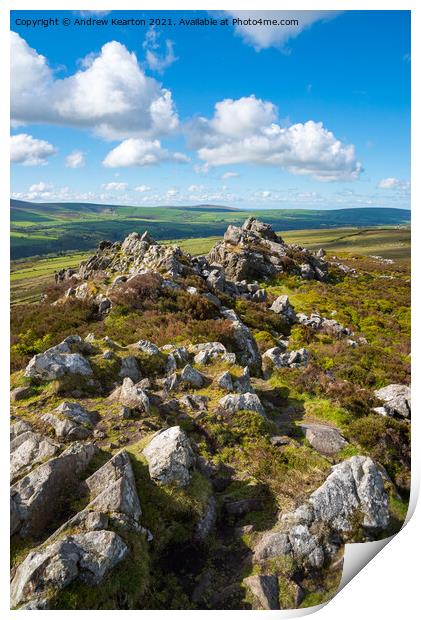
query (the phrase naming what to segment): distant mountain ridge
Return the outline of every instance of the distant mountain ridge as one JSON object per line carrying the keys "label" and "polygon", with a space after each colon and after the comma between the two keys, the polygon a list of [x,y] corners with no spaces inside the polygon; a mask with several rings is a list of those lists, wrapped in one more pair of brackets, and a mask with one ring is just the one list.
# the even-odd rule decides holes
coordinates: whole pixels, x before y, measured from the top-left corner
{"label": "distant mountain ridge", "polygon": [[357,208],[326,210],[294,209],[257,209],[253,210],[205,204],[185,206],[155,207],[140,207],[86,203],[37,203],[11,200],[11,258],[18,258],[74,250],[86,250],[94,248],[102,238],[114,241],[120,240],[131,232],[149,230],[157,240],[207,237],[222,235],[229,224],[241,225],[251,214],[269,223],[278,231],[346,227],[399,226],[410,224],[410,211],[405,209],[387,208]]}

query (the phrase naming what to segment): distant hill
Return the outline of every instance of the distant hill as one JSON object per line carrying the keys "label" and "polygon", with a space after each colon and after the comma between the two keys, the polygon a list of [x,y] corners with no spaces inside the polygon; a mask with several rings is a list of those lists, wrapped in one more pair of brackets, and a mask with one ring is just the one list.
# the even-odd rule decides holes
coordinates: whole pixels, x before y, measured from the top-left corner
{"label": "distant hill", "polygon": [[410,224],[410,210],[383,208],[357,208],[332,210],[278,209],[244,210],[216,205],[176,206],[164,207],[137,207],[83,203],[36,203],[11,200],[11,255],[12,259],[75,250],[87,250],[95,247],[101,239],[119,240],[132,231],[143,231],[147,229],[157,239],[170,239],[193,238],[222,235],[229,224],[240,224],[248,217],[253,215],[269,223],[278,231],[347,227],[397,226]]}

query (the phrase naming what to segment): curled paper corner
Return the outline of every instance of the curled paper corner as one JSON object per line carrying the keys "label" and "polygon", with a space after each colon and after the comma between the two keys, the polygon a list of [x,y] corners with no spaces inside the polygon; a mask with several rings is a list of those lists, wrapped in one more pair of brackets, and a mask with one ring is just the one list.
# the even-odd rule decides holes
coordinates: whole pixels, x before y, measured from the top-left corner
{"label": "curled paper corner", "polygon": [[396,536],[399,536],[411,518],[414,512],[418,502],[419,492],[419,481],[418,476],[413,475],[411,485],[410,499],[406,516],[405,521],[400,531],[393,535],[378,541],[358,543],[349,543],[345,545],[343,563],[343,568],[341,581],[337,593],[341,591],[386,545]]}

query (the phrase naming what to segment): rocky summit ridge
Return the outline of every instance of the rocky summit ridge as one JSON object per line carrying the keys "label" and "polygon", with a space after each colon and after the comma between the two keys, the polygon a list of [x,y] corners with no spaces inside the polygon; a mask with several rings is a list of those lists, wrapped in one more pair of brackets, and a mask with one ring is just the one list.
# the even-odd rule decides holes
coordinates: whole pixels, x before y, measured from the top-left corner
{"label": "rocky summit ridge", "polygon": [[[106,325],[115,310],[123,327],[131,311],[149,320],[143,301],[158,308],[184,308],[198,316],[199,331],[191,341],[177,337],[163,343],[132,339],[128,326],[124,344],[95,332],[72,334],[33,355],[17,378],[20,383],[12,392],[11,461],[11,537],[18,550],[12,571],[11,602],[13,608],[28,609],[138,607],[276,609],[299,606],[306,594],[337,587],[345,542],[372,540],[388,534],[391,523],[391,498],[397,498],[396,487],[380,462],[358,449],[333,422],[309,419],[299,422],[299,400],[289,397],[277,382],[284,372],[304,373],[312,359],[306,347],[291,346],[291,329],[300,328],[312,337],[330,338],[352,349],[365,346],[367,340],[330,316],[297,312],[288,294],[268,294],[268,283],[282,276],[324,283],[336,272],[321,248],[317,253],[283,241],[269,225],[249,217],[241,227],[231,226],[206,256],[192,256],[175,245],[160,245],[146,232],[129,234],[122,243],[101,242],[97,251],[76,270],[60,271],[55,278],[60,294],[53,300],[47,291],[42,300],[56,313],[65,313],[74,299],[92,309],[96,326]],[[410,423],[410,392],[408,386],[392,384],[373,393],[373,413],[398,425]],[[220,339],[203,337],[200,322],[220,332]],[[263,340],[258,338],[259,320],[271,325]],[[243,456],[253,449],[253,463]]]}

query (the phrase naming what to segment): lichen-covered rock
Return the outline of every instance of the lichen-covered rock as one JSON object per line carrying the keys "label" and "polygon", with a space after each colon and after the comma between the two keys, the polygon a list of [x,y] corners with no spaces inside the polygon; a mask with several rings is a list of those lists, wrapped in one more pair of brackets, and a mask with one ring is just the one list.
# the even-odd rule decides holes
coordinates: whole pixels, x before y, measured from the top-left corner
{"label": "lichen-covered rock", "polygon": [[215,498],[212,494],[208,499],[205,506],[203,513],[197,524],[196,524],[194,536],[196,540],[201,541],[205,540],[208,535],[213,528],[215,524],[217,516],[216,502]]}
{"label": "lichen-covered rock", "polygon": [[411,418],[411,389],[409,386],[401,384],[391,384],[379,389],[374,392],[376,398],[382,402],[385,415],[407,418]]}
{"label": "lichen-covered rock", "polygon": [[314,449],[323,454],[330,456],[332,456],[341,450],[347,445],[347,441],[343,437],[338,429],[325,425],[308,423],[304,423],[300,425],[304,432],[306,438]]}
{"label": "lichen-covered rock", "polygon": [[224,345],[219,342],[208,342],[206,343],[200,343],[192,346],[191,349],[194,355],[194,363],[201,365],[205,365],[212,361],[217,359],[231,363],[235,363],[236,359],[235,354],[229,353]]}
{"label": "lichen-covered rock", "polygon": [[[33,357],[28,364],[25,370],[25,376],[32,379],[46,381],[57,379],[67,374],[71,374],[85,376],[89,376],[93,374],[92,369],[87,359],[82,355],[81,351],[89,351],[89,343],[87,343],[78,336],[70,336],[61,343]],[[73,349],[77,349],[76,353]]]}
{"label": "lichen-covered rock", "polygon": [[92,425],[93,420],[91,414],[81,404],[76,402],[64,401],[54,410],[55,413],[63,416],[69,419],[78,424],[83,424],[88,426]]}
{"label": "lichen-covered rock", "polygon": [[293,324],[296,320],[296,316],[295,311],[291,303],[290,303],[288,295],[281,295],[273,302],[269,309],[274,313],[283,315],[290,324]]}
{"label": "lichen-covered rock", "polygon": [[183,369],[180,376],[181,381],[194,387],[199,388],[203,386],[205,377],[204,375],[190,365],[188,363]]}
{"label": "lichen-covered rock", "polygon": [[141,377],[137,360],[134,356],[128,356],[121,359],[121,367],[119,372],[119,376],[123,378],[129,377],[135,384],[139,381]]}
{"label": "lichen-covered rock", "polygon": [[223,241],[217,242],[208,254],[207,259],[210,264],[215,263],[223,267],[225,276],[235,282],[246,281],[271,277],[283,271],[289,271],[306,278],[310,277],[325,280],[328,274],[328,265],[321,257],[299,246],[288,246],[273,230],[270,225],[261,222],[252,217],[247,219],[241,227],[230,225],[225,232]]}
{"label": "lichen-covered rock", "polygon": [[124,406],[137,411],[148,413],[150,408],[150,402],[148,396],[140,386],[133,383],[132,379],[126,376],[121,387],[116,388],[111,395],[109,399],[119,401]]}
{"label": "lichen-covered rock", "polygon": [[308,365],[309,358],[309,354],[308,350],[304,348],[294,351],[285,351],[283,347],[273,347],[265,352],[262,357],[264,369],[272,365],[276,368],[281,368],[288,367],[292,368],[305,367]]}
{"label": "lichen-covered rock", "polygon": [[124,515],[134,522],[138,522],[141,515],[141,508],[136,488],[136,484],[129,456],[126,451],[121,451],[92,475],[86,479],[85,483],[89,490],[91,500],[87,509],[95,509],[110,514],[120,513]]}
{"label": "lichen-covered rock", "polygon": [[357,509],[363,516],[362,525],[366,528],[377,530],[385,529],[389,522],[388,498],[384,486],[382,474],[370,457],[354,456],[331,468],[332,472],[323,485],[310,496],[309,502],[313,508],[315,520],[328,522],[334,528],[339,531],[348,531],[352,526],[352,516]]}
{"label": "lichen-covered rock", "polygon": [[91,429],[67,419],[63,419],[56,415],[49,413],[42,415],[41,420],[53,428],[56,436],[61,439],[70,440],[80,440],[85,439],[91,435],[92,431]]}
{"label": "lichen-covered rock", "polygon": [[12,482],[25,473],[32,467],[54,456],[59,450],[59,445],[51,440],[51,439],[33,431],[27,430],[16,437],[11,441],[10,448],[10,477]]}
{"label": "lichen-covered rock", "polygon": [[323,331],[337,338],[341,338],[354,335],[352,331],[344,326],[334,319],[328,319],[317,313],[312,313],[309,317],[303,313],[297,313],[296,318],[297,322],[313,329]]}
{"label": "lichen-covered rock", "polygon": [[368,537],[387,528],[390,518],[387,494],[384,487],[382,474],[370,457],[355,456],[334,466],[331,473],[323,484],[311,494],[307,500],[294,511],[283,515],[279,524],[274,531],[265,533],[254,549],[255,558],[260,561],[280,556],[291,556],[298,565],[321,568],[326,560],[332,559],[349,535],[354,536],[353,532],[357,521]]}
{"label": "lichen-covered rock", "polygon": [[227,412],[232,413],[242,410],[254,411],[265,417],[265,412],[258,396],[254,393],[244,393],[242,394],[228,394],[219,401],[219,405],[221,409]]}
{"label": "lichen-covered rock", "polygon": [[154,355],[158,355],[159,353],[159,348],[153,343],[147,340],[141,340],[134,344],[133,346],[143,353],[144,353],[151,356]]}
{"label": "lichen-covered rock", "polygon": [[233,383],[231,375],[228,371],[224,371],[217,379],[217,383],[220,388],[229,392],[232,392],[234,388],[233,387]]}
{"label": "lichen-covered rock", "polygon": [[192,411],[206,411],[208,407],[209,397],[204,395],[192,394],[186,394],[180,398],[179,402]]}
{"label": "lichen-covered rock", "polygon": [[191,475],[191,471],[195,463],[195,456],[188,438],[186,434],[181,430],[179,426],[175,426],[159,432],[154,436],[152,440],[143,451],[143,453],[148,462],[150,476],[154,480],[162,484],[169,484],[173,483],[180,486],[185,486],[189,484]]}
{"label": "lichen-covered rock", "polygon": [[14,388],[10,393],[10,398],[12,402],[16,402],[27,398],[32,395],[34,389],[30,386],[22,386],[20,387]]}
{"label": "lichen-covered rock", "polygon": [[244,579],[244,583],[251,592],[253,596],[257,601],[258,604],[256,608],[266,610],[280,610],[278,578],[274,573],[269,575],[252,575]]}
{"label": "lichen-covered rock", "polygon": [[10,441],[11,441],[23,433],[32,430],[32,428],[30,424],[22,420],[19,420],[19,421],[15,423],[10,426]]}
{"label": "lichen-covered rock", "polygon": [[235,392],[240,393],[253,393],[254,391],[250,381],[250,372],[248,366],[244,367],[241,375],[233,380],[233,388]]}
{"label": "lichen-covered rock", "polygon": [[261,369],[261,356],[257,346],[257,344],[249,328],[241,321],[233,310],[223,309],[222,308],[221,313],[224,318],[232,322],[233,337],[236,343],[238,349],[237,356],[238,361],[244,366],[249,366],[251,372],[255,374],[259,374]]}
{"label": "lichen-covered rock", "polygon": [[[34,601],[45,596],[47,601],[51,594],[64,588],[77,578],[88,584],[96,585],[100,583],[109,571],[121,561],[128,554],[128,547],[119,535],[111,531],[100,530],[76,535],[69,535],[51,545],[29,553],[23,562],[18,566],[11,584],[11,606],[16,607],[27,601]],[[48,605],[44,601],[44,608]]]}
{"label": "lichen-covered rock", "polygon": [[51,413],[44,414],[41,419],[49,425],[53,427],[57,437],[72,440],[85,439],[92,434],[93,417],[81,404],[73,402],[64,401]]}
{"label": "lichen-covered rock", "polygon": [[74,443],[61,454],[38,466],[11,487],[11,513],[13,517],[11,521],[11,534],[18,532],[22,536],[35,536],[41,533],[54,517],[57,509],[62,503],[63,494],[68,494],[70,489],[77,481],[79,476],[86,468],[97,449],[91,444]]}

